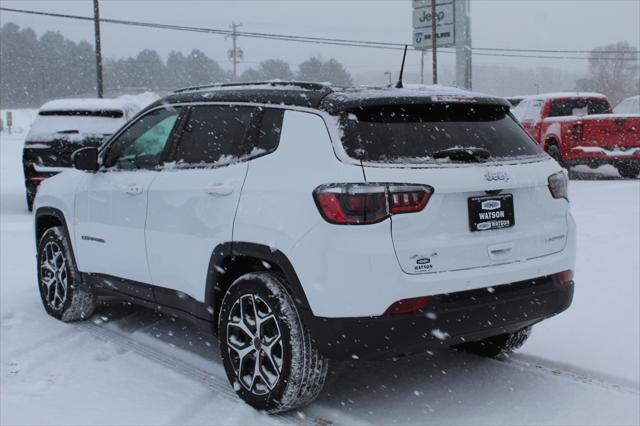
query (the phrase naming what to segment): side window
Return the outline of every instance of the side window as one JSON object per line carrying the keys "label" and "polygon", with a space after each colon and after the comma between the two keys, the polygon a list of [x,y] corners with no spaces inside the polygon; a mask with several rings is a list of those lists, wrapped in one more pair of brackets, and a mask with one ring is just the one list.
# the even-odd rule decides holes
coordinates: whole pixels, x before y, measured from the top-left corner
{"label": "side window", "polygon": [[176,161],[180,164],[191,166],[221,166],[241,160],[245,160],[272,151],[277,147],[282,119],[282,112],[275,109],[238,106],[197,106],[192,109],[178,144],[175,157]]}
{"label": "side window", "polygon": [[104,160],[104,167],[114,167],[125,170],[154,168],[159,165],[162,153],[168,141],[179,114],[179,108],[170,107],[156,110],[149,113],[139,119],[107,147],[107,151]]}
{"label": "side window", "polygon": [[540,116],[542,107],[545,101],[542,100],[534,100],[530,102],[529,107],[521,120],[529,120],[536,121],[540,120]]}

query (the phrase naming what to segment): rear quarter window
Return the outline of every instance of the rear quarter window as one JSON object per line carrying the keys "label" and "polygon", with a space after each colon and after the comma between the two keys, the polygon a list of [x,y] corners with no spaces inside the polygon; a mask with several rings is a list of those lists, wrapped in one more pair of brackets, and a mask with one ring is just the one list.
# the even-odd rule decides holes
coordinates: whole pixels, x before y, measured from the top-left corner
{"label": "rear quarter window", "polygon": [[393,163],[425,163],[442,161],[433,159],[434,152],[455,148],[481,148],[489,151],[491,160],[516,158],[541,155],[541,150],[509,113],[509,108],[502,106],[474,104],[428,104],[424,105],[388,106],[358,108],[346,111],[341,118],[342,142],[349,157],[368,162]]}

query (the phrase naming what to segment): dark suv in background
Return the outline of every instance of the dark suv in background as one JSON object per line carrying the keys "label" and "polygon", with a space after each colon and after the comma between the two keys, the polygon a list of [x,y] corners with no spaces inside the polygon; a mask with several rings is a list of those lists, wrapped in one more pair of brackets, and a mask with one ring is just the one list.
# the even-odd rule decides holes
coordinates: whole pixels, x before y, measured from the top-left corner
{"label": "dark suv in background", "polygon": [[41,107],[26,139],[23,150],[23,164],[25,180],[27,207],[31,210],[38,187],[43,180],[52,176],[71,166],[71,153],[80,148],[90,146],[98,146],[132,117],[139,109],[136,105],[114,99],[63,99],[47,102]]}

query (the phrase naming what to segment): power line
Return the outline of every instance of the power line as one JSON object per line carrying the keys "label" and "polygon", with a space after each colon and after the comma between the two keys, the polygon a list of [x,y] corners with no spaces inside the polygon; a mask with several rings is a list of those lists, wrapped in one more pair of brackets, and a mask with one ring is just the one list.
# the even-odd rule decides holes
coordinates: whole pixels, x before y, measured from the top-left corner
{"label": "power line", "polygon": [[[304,36],[242,31],[177,25],[104,18],[100,18],[100,22],[140,27],[214,34],[228,36],[240,36],[244,37],[306,43],[392,50],[399,50],[404,48],[405,43],[385,42]],[[474,47],[472,55],[477,56],[527,58],[535,59],[602,60],[607,58],[593,57],[519,54],[516,52],[533,53],[549,53],[594,54],[598,53],[607,54],[640,54],[640,50],[626,51],[599,51],[532,49],[519,49]],[[93,18],[84,16],[10,8],[0,7],[1,11],[44,16],[79,20],[93,21]],[[638,61],[640,58],[618,58],[622,60]],[[439,50],[443,53],[454,54],[454,50]],[[491,53],[493,52],[515,52],[513,53]]]}

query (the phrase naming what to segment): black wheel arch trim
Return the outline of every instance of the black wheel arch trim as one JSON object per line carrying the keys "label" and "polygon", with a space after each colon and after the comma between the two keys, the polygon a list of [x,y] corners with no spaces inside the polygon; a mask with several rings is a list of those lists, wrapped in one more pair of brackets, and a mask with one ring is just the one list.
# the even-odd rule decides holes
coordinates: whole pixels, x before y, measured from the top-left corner
{"label": "black wheel arch trim", "polygon": [[71,249],[71,253],[74,262],[77,266],[77,263],[73,251],[74,245],[72,240],[71,240],[66,219],[63,212],[59,209],[50,207],[39,207],[34,214],[35,218],[34,223],[35,225],[34,234],[36,246],[37,248],[39,243],[38,226],[40,218],[46,216],[54,217],[56,219],[60,222],[66,237],[68,239]]}
{"label": "black wheel arch trim", "polygon": [[235,241],[219,244],[213,251],[209,263],[205,293],[205,306],[214,310],[214,318],[218,314],[217,310],[224,295],[218,285],[219,277],[225,272],[220,272],[220,268],[229,261],[233,262],[236,257],[248,257],[267,262],[278,267],[284,275],[288,289],[304,319],[313,316],[309,303],[299,278],[287,256],[279,250],[260,244],[248,242]]}
{"label": "black wheel arch trim", "polygon": [[[74,242],[71,238],[68,228],[68,225],[64,213],[59,209],[51,207],[39,207],[34,213],[35,218],[34,223],[34,232],[36,251],[38,250],[41,236],[38,235],[38,229],[39,219],[46,216],[53,217],[61,223],[62,230],[66,239],[67,239],[72,260],[77,269],[78,265],[74,250],[75,246]],[[81,280],[81,285],[85,282]],[[79,277],[83,277],[81,273]]]}

